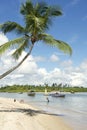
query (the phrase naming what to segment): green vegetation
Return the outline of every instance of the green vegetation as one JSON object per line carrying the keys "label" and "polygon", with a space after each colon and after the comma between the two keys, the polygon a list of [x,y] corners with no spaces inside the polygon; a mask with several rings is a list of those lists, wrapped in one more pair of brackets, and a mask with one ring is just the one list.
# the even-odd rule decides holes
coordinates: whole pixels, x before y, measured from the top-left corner
{"label": "green vegetation", "polygon": [[37,92],[44,92],[45,88],[47,88],[48,92],[54,91],[58,91],[71,92],[87,92],[87,88],[81,87],[76,86],[72,87],[68,85],[64,85],[60,84],[59,85],[55,84],[52,84],[52,86],[49,86],[46,84],[42,86],[41,85],[37,86],[31,85],[20,85],[6,86],[0,88],[0,92],[28,92],[28,90],[32,90],[31,89],[36,91]]}

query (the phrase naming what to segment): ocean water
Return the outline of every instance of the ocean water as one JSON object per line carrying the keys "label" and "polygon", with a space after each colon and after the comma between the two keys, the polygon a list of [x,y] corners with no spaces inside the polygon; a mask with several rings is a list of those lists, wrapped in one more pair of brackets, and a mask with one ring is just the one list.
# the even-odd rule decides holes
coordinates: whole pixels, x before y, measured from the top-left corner
{"label": "ocean water", "polygon": [[48,103],[46,99],[47,97],[42,93],[35,93],[37,94],[33,97],[29,96],[27,96],[27,93],[20,94],[18,93],[0,93],[0,97],[13,98],[15,98],[19,100],[23,99],[24,100],[28,103],[41,109],[51,113],[54,114],[59,115],[57,116],[62,116],[62,117],[65,121],[65,122],[73,127],[73,130],[87,130],[87,93],[84,93],[66,94],[65,98],[59,98],[59,97],[57,98],[49,96],[48,95],[49,101]]}

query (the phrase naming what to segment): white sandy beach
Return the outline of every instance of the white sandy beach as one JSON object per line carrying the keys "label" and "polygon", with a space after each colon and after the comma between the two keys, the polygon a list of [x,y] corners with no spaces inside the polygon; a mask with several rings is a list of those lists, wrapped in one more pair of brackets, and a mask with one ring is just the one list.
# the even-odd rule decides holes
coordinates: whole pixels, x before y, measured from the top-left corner
{"label": "white sandy beach", "polygon": [[72,128],[67,124],[63,121],[62,117],[50,114],[51,113],[47,113],[41,110],[39,110],[25,103],[20,103],[20,101],[13,102],[15,101],[13,99],[5,98],[0,98],[0,130],[72,130]]}

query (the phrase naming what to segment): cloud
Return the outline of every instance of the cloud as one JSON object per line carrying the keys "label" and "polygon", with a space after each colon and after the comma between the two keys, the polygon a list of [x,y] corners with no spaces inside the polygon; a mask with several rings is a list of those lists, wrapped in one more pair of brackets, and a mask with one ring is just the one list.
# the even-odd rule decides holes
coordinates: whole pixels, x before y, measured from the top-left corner
{"label": "cloud", "polygon": [[37,66],[36,62],[34,60],[33,56],[30,55],[24,62],[20,67],[18,70],[19,73],[24,73],[24,74],[28,73],[32,73],[32,74],[36,73],[38,67]]}
{"label": "cloud", "polygon": [[59,57],[57,55],[53,54],[50,58],[50,61],[55,62],[59,61]]}
{"label": "cloud", "polygon": [[[12,73],[6,77],[4,79],[0,80],[0,85],[4,85],[11,84],[9,85],[16,84],[26,84],[37,85],[47,83],[50,85],[53,83],[57,83],[58,84],[60,83],[67,84],[65,83],[70,84],[73,86],[86,86],[87,82],[86,80],[87,74],[87,60],[86,60],[79,65],[79,67],[75,67],[73,66],[73,62],[70,60],[65,61],[61,62],[61,68],[57,67],[57,66],[48,72],[46,68],[42,68],[38,66],[33,56],[31,54],[30,57],[19,67],[21,68],[19,68]],[[5,57],[3,60],[3,63],[4,65],[0,67],[1,70],[5,70],[6,65],[9,66],[5,60],[6,56]],[[8,59],[8,62],[10,62],[10,64],[14,64],[12,62],[13,59],[9,59],[10,55],[7,55]],[[24,52],[22,56],[26,54],[26,52]],[[17,63],[19,62],[18,60]]]}
{"label": "cloud", "polygon": [[72,60],[66,60],[68,61],[64,61],[60,64],[64,67],[71,67],[72,63]]}
{"label": "cloud", "polygon": [[12,74],[14,75],[10,75],[8,76],[12,79],[17,79],[25,76],[22,74]]}
{"label": "cloud", "polygon": [[[73,65],[71,60],[65,61],[61,64],[63,64],[63,70],[59,68],[57,68],[57,67],[52,70],[51,69],[48,73],[46,69],[47,68],[39,68],[35,61],[34,62],[34,57],[32,56],[30,56],[22,65],[19,69],[15,71],[11,74],[9,75],[5,78],[0,81],[0,84],[7,84],[7,83],[11,85],[14,84],[35,84],[35,85],[47,83],[49,84],[56,83],[61,83],[61,81],[64,85],[66,83],[68,84],[80,86],[82,85],[86,85],[86,78],[84,77],[87,77],[87,72],[84,70],[87,70],[87,61],[85,61],[77,68],[76,66],[76,68],[71,65]],[[2,69],[4,68],[2,65]],[[32,62],[29,61],[33,60],[32,61]]]}
{"label": "cloud", "polygon": [[[0,72],[4,71],[4,69],[2,69],[2,66],[7,68],[7,65],[6,64],[10,65],[11,63],[10,59],[9,61],[7,57],[9,56],[7,54],[3,56],[0,56]],[[4,43],[8,42],[8,38],[1,32],[0,33],[0,45],[4,44]]]}
{"label": "cloud", "polygon": [[[44,58],[40,56],[37,57],[37,56],[30,55],[27,59],[20,67],[10,74],[4,78],[0,80],[0,86],[5,85],[22,84],[26,84],[37,85],[47,83],[50,85],[54,83],[60,84],[59,83],[67,84],[71,84],[73,86],[83,86],[87,87],[87,78],[86,80],[87,74],[87,60],[85,60],[81,63],[80,63],[78,67],[73,65],[73,61],[71,60],[66,60],[62,62],[60,60],[60,69],[57,65],[52,69],[48,71],[45,67],[40,67],[40,65],[38,66],[37,62],[44,61],[46,62],[46,58]],[[11,55],[14,50],[10,50],[4,54],[0,59],[0,74],[1,74],[13,66],[19,63],[22,58],[26,55],[26,52],[23,52],[21,57],[20,57],[18,61],[15,61],[11,56]],[[51,65],[53,61],[54,62],[55,62],[59,61],[59,57],[55,54],[54,54],[50,56],[50,59],[52,62],[49,62],[47,64]],[[0,34],[1,39],[3,39],[3,42],[1,43],[8,41],[8,38],[2,34]]]}
{"label": "cloud", "polygon": [[0,33],[0,45],[4,44],[4,43],[8,42],[8,38],[1,32]]}

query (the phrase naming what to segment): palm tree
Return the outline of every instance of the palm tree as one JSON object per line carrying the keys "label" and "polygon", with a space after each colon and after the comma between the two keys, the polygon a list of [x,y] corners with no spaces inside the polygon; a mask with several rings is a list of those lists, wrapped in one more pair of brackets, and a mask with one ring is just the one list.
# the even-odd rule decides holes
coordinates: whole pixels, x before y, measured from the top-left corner
{"label": "palm tree", "polygon": [[2,79],[3,78],[16,69],[24,62],[31,53],[32,50],[35,44],[39,41],[41,41],[52,46],[56,47],[65,53],[67,53],[72,54],[72,50],[70,46],[66,43],[60,40],[58,40],[54,39],[51,35],[47,34],[46,32],[51,24],[54,17],[62,15],[62,12],[60,8],[56,6],[50,6],[48,5],[44,2],[39,2],[35,4],[29,0],[26,1],[26,2],[21,5],[20,12],[23,15],[24,19],[24,23],[25,25],[23,26],[16,22],[8,21],[3,24],[0,25],[0,30],[5,34],[9,32],[14,31],[18,34],[20,34],[20,37],[13,40],[7,42],[0,46],[0,54],[2,54],[9,48],[14,46],[16,48],[15,52],[13,52],[12,56],[17,60],[21,55],[23,51],[27,49],[28,50],[26,55],[17,65],[10,69],[6,72],[1,75],[0,74],[0,79]]}

